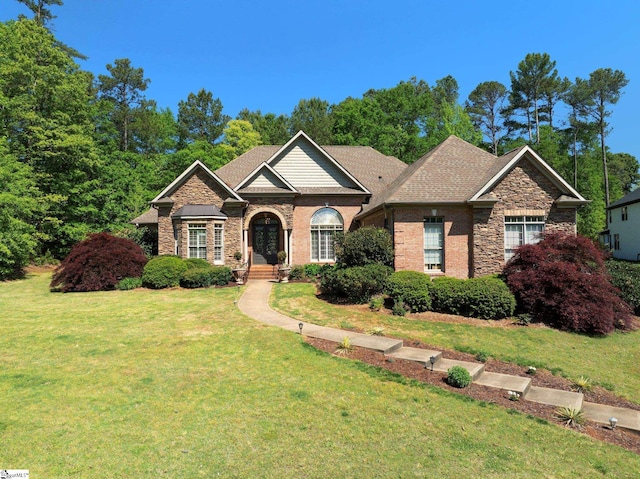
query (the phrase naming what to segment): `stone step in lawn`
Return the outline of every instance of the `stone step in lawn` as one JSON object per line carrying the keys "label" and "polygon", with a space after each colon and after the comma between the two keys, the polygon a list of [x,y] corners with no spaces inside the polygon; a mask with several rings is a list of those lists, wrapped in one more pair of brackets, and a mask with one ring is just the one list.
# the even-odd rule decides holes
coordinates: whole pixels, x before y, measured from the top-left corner
{"label": "stone step in lawn", "polygon": [[554,389],[541,387],[531,386],[524,398],[525,400],[561,407],[569,407],[578,409],[582,409],[583,399],[583,394],[575,392]]}
{"label": "stone step in lawn", "polygon": [[430,368],[430,358],[435,357],[437,363],[442,358],[442,352],[438,351],[407,347],[401,347],[401,348],[387,355],[390,357],[424,363]]}
{"label": "stone step in lawn", "polygon": [[502,389],[508,391],[513,391],[519,393],[523,398],[531,387],[531,378],[526,377],[514,376],[505,374],[490,372],[484,372],[474,382],[477,384],[490,387]]}

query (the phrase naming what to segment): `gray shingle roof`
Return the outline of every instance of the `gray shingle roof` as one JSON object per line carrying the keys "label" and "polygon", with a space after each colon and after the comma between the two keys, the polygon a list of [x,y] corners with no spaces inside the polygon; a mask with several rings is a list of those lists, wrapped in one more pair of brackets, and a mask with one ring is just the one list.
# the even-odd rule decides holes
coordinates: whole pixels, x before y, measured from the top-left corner
{"label": "gray shingle roof", "polygon": [[158,223],[158,212],[156,208],[151,208],[141,215],[130,221],[131,224],[139,225],[156,224]]}
{"label": "gray shingle roof", "polygon": [[228,218],[216,205],[208,204],[187,204],[177,210],[173,213],[172,217],[178,218],[185,217],[207,217]]}
{"label": "gray shingle roof", "polygon": [[373,197],[369,205],[363,211],[370,211],[385,203],[447,203],[464,202],[471,197],[506,165],[517,154],[517,150],[499,158],[452,135],[402,172],[390,186],[380,194]]}
{"label": "gray shingle roof", "polygon": [[640,188],[635,188],[637,189],[633,191],[624,196],[624,197],[609,205],[608,209],[623,206],[634,203],[640,202]]}

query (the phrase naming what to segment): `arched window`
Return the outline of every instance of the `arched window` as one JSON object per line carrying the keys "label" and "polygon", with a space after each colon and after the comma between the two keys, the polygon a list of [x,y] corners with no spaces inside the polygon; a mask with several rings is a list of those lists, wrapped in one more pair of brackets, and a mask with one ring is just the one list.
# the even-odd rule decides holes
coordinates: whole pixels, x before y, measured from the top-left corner
{"label": "arched window", "polygon": [[334,239],[336,231],[343,231],[343,219],[339,212],[331,208],[326,207],[317,211],[311,218],[311,261],[332,262],[336,260],[335,256]]}

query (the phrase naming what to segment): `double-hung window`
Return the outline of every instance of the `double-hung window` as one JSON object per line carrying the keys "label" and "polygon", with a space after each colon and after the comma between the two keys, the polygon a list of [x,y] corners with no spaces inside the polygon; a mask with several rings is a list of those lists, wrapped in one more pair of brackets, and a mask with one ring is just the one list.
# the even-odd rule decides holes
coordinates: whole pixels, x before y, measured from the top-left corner
{"label": "double-hung window", "polygon": [[621,220],[623,221],[627,221],[628,219],[628,211],[627,206],[625,206],[621,208]]}
{"label": "double-hung window", "polygon": [[224,244],[224,225],[221,223],[214,223],[214,263],[219,264],[223,264]]}
{"label": "double-hung window", "polygon": [[504,256],[506,262],[515,254],[515,250],[520,246],[524,244],[534,244],[539,242],[541,238],[541,234],[544,230],[544,216],[507,216],[505,219],[505,230],[504,235],[505,251]]}
{"label": "double-hung window", "polygon": [[443,251],[444,223],[442,217],[428,217],[424,219],[424,267],[425,271],[443,271]]}
{"label": "double-hung window", "polygon": [[188,258],[199,258],[206,259],[207,257],[206,245],[207,241],[207,235],[206,224],[202,223],[188,224]]}
{"label": "double-hung window", "polygon": [[334,242],[336,232],[343,230],[343,219],[339,212],[331,208],[326,207],[317,211],[311,218],[311,260],[321,262],[332,262],[336,260]]}

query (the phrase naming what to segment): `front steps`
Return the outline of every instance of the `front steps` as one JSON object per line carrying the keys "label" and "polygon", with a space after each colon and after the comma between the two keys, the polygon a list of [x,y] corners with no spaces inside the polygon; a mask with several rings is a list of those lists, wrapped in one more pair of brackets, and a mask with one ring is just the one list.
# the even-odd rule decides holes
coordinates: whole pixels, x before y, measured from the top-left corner
{"label": "front steps", "polygon": [[248,280],[274,280],[278,278],[277,268],[273,265],[265,264],[266,265],[258,264],[252,264],[249,269],[248,276]]}

